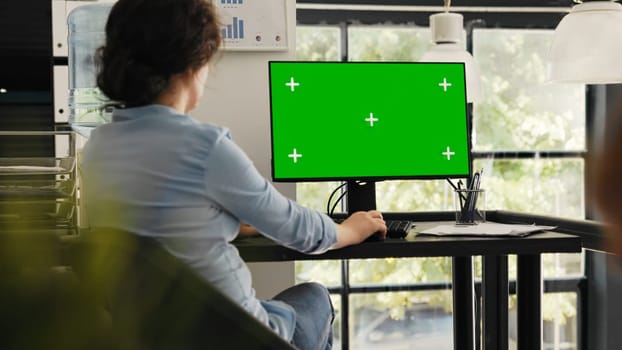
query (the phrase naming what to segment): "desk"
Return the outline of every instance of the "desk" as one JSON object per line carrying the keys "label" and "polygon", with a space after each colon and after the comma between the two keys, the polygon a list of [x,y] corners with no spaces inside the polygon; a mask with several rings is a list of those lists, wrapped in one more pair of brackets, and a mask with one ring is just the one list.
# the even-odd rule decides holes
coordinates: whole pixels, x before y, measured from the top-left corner
{"label": "desk", "polygon": [[518,259],[517,274],[518,350],[541,350],[542,336],[541,300],[542,288],[541,261],[540,254],[559,252],[580,252],[582,248],[580,237],[557,232],[543,232],[520,238],[458,237],[438,237],[417,235],[418,231],[430,226],[445,223],[451,213],[388,214],[383,215],[388,219],[402,219],[407,218],[417,222],[417,227],[404,239],[388,239],[382,242],[370,242],[337,250],[329,251],[320,255],[308,255],[279,246],[264,238],[247,238],[234,242],[244,260],[250,262],[298,260],[351,259],[398,257],[427,257],[452,256],[452,276],[454,332],[454,350],[474,349],[475,337],[472,261],[472,256],[482,256],[482,330],[483,350],[508,350],[508,284],[507,255],[516,254]]}

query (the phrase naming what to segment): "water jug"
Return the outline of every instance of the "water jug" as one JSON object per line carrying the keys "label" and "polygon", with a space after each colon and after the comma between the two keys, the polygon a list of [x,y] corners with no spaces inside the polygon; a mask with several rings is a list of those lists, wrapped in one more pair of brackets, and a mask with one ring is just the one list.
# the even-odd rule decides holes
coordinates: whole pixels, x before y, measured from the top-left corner
{"label": "water jug", "polygon": [[68,17],[68,39],[69,51],[68,58],[69,80],[69,123],[76,130],[91,128],[110,121],[111,115],[111,107],[107,107],[110,102],[97,87],[96,80],[97,70],[95,56],[96,50],[105,43],[105,27],[112,3],[94,3],[80,6],[71,11]]}

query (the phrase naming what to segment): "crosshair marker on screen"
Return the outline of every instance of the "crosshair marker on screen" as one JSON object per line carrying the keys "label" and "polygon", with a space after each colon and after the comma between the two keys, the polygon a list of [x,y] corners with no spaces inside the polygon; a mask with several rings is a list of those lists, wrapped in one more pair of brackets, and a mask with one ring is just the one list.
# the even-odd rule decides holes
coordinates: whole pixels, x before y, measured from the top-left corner
{"label": "crosshair marker on screen", "polygon": [[293,153],[289,154],[288,155],[289,158],[293,158],[294,163],[297,163],[298,159],[302,157],[302,154],[297,153],[297,149],[295,147],[293,150]]}

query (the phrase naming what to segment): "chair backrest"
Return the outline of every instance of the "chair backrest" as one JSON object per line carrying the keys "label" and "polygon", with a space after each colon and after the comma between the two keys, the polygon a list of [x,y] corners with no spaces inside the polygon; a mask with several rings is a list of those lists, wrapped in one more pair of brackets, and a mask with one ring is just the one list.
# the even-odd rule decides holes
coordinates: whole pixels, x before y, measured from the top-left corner
{"label": "chair backrest", "polygon": [[295,349],[268,327],[256,319],[239,305],[199,276],[190,268],[166,251],[158,242],[153,239],[114,229],[97,229],[86,233],[70,248],[72,264],[82,284],[98,302],[103,303],[110,312],[114,337],[120,348],[140,349]]}

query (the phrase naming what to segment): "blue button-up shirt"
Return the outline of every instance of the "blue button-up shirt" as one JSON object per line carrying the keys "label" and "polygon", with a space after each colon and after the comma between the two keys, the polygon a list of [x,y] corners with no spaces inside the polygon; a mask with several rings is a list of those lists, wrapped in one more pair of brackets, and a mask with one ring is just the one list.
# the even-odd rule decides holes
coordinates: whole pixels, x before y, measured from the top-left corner
{"label": "blue button-up shirt", "polygon": [[336,226],[329,217],[319,212],[305,208],[281,195],[256,169],[250,159],[230,138],[228,130],[214,125],[197,122],[188,116],[162,105],[150,105],[142,107],[115,110],[112,122],[95,128],[83,150],[80,168],[82,178],[82,198],[90,226],[118,228],[157,239],[169,252],[189,265],[207,280],[285,338],[290,340],[294,332],[295,316],[291,308],[278,302],[260,302],[255,296],[249,271],[235,247],[230,243],[237,235],[241,221],[251,224],[266,236],[285,246],[309,253],[322,253],[336,242]]}

